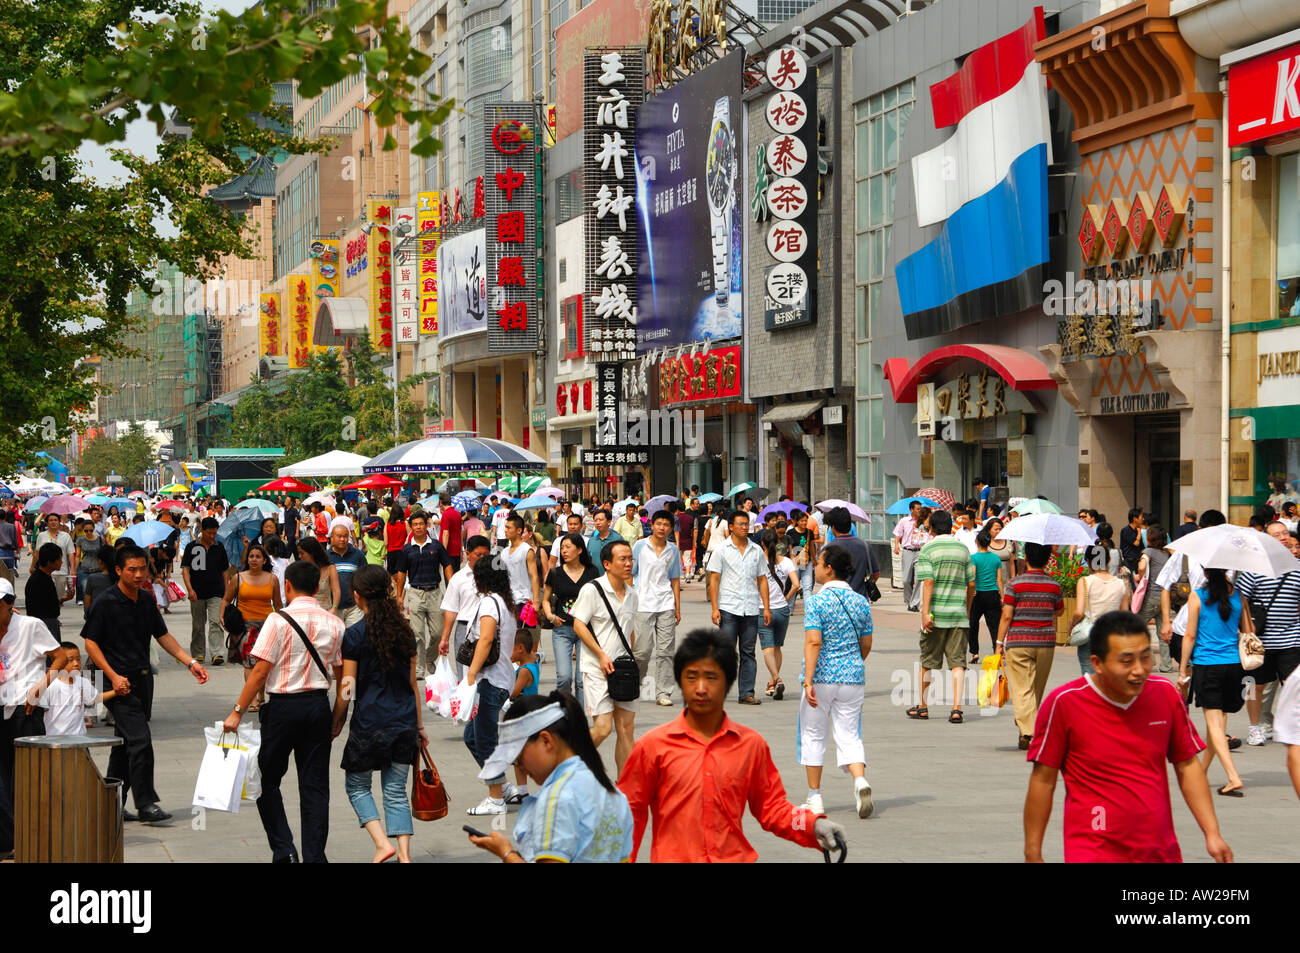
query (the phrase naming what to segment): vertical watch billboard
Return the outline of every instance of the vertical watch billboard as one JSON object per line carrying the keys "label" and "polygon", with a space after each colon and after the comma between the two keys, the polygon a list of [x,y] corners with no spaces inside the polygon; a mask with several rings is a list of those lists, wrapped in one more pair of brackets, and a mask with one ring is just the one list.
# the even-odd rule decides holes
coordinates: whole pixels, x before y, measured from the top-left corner
{"label": "vertical watch billboard", "polygon": [[[314,339],[314,328],[321,299],[336,297],[340,286],[339,271],[339,241],[329,239],[316,239],[310,244],[309,253],[312,264],[312,268],[310,341]],[[314,347],[316,353],[324,352],[325,347]]]}
{"label": "vertical watch billboard", "polygon": [[417,219],[418,263],[419,333],[425,335],[438,333],[438,251],[441,241],[441,216],[440,193],[436,191],[418,192]]}
{"label": "vertical watch billboard", "polygon": [[646,101],[640,110],[636,138],[638,186],[645,205],[638,217],[639,247],[637,347],[641,353],[698,342],[741,337],[743,311],[742,220],[744,179],[739,170],[745,132],[742,97],[744,52],[737,50]]}
{"label": "vertical watch billboard", "polygon": [[583,314],[591,316],[585,328],[588,350],[597,362],[634,360],[636,351],[638,253],[636,236],[637,206],[637,176],[634,137],[644,89],[644,51],[637,46],[599,52],[588,52],[584,57],[584,176],[586,300]]}
{"label": "vertical watch billboard", "polygon": [[368,243],[367,256],[370,262],[369,295],[370,310],[369,325],[371,344],[377,347],[388,348],[392,346],[393,322],[392,277],[391,266],[393,208],[387,200],[367,200],[366,220],[371,226],[367,239]]}
{"label": "vertical watch billboard", "polygon": [[488,353],[525,353],[536,349],[539,338],[537,276],[537,151],[540,137],[533,103],[503,103],[487,105],[488,116],[485,122],[485,189],[487,280],[489,298]]}
{"label": "vertical watch billboard", "polygon": [[791,46],[774,50],[766,59],[765,74],[773,89],[764,106],[765,122],[774,135],[763,148],[765,169],[760,170],[760,180],[767,179],[764,204],[771,220],[766,233],[766,251],[778,263],[765,270],[765,329],[769,331],[814,323],[816,318],[818,154],[817,86],[816,73],[799,50]]}

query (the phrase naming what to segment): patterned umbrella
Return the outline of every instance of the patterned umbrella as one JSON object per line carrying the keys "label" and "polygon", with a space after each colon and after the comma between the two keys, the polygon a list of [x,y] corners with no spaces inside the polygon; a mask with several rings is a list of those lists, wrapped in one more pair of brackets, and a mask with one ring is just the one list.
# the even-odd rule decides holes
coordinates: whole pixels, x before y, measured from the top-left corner
{"label": "patterned umbrella", "polygon": [[939,504],[944,509],[951,509],[958,501],[956,496],[951,492],[934,487],[919,489],[915,495],[929,499]]}

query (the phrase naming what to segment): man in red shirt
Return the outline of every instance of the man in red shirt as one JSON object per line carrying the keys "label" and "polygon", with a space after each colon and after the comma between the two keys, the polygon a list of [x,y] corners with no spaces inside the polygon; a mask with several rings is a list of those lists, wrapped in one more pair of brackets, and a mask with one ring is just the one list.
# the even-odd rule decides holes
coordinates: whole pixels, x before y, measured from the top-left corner
{"label": "man in red shirt", "polygon": [[714,631],[699,629],[688,634],[674,657],[674,675],[686,701],[686,710],[673,721],[652,730],[635,743],[617,783],[628,799],[634,820],[633,863],[639,850],[649,814],[653,813],[651,861],[669,863],[728,863],[757,861],[757,854],[743,834],[742,823],[746,803],[765,830],[806,847],[830,849],[844,828],[789,801],[765,740],[758,732],[730,721],[722,706],[737,676],[738,660],[734,644]]}
{"label": "man in red shirt", "polygon": [[452,506],[450,495],[444,491],[439,497],[441,507],[439,537],[441,544],[451,559],[453,572],[459,571],[461,563],[462,549],[462,518],[460,512]]}
{"label": "man in red shirt", "polygon": [[1042,843],[1051,809],[1058,772],[1065,774],[1064,855],[1065,862],[1176,863],[1182,859],[1173,824],[1166,760],[1173,764],[1182,795],[1205,835],[1207,852],[1219,863],[1232,862],[1232,851],[1221,837],[1205,773],[1196,755],[1205,748],[1189,718],[1179,691],[1165,678],[1150,679],[1153,662],[1145,623],[1131,612],[1113,611],[1096,618],[1090,640],[1092,673],[1051,691],[1038,712],[1027,760],[1034,763],[1024,808],[1025,856],[1027,862],[1042,862]]}

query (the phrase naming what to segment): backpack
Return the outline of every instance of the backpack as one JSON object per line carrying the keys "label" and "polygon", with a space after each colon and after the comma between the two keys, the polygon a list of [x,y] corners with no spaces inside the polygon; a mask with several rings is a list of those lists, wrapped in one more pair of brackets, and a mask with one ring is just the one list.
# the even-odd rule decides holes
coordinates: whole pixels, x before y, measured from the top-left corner
{"label": "backpack", "polygon": [[1168,590],[1170,601],[1170,608],[1172,613],[1178,613],[1187,603],[1191,592],[1187,558],[1183,556],[1182,570],[1177,580]]}

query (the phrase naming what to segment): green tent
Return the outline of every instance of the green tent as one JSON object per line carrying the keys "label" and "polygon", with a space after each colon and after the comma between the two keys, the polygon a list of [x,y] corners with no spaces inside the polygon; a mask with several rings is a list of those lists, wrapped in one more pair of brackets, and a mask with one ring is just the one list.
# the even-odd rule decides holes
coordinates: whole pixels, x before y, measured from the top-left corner
{"label": "green tent", "polygon": [[522,480],[522,492],[516,485],[516,476],[504,476],[498,480],[496,486],[498,491],[507,492],[520,498],[532,495],[541,487],[546,477],[542,475],[523,475]]}

